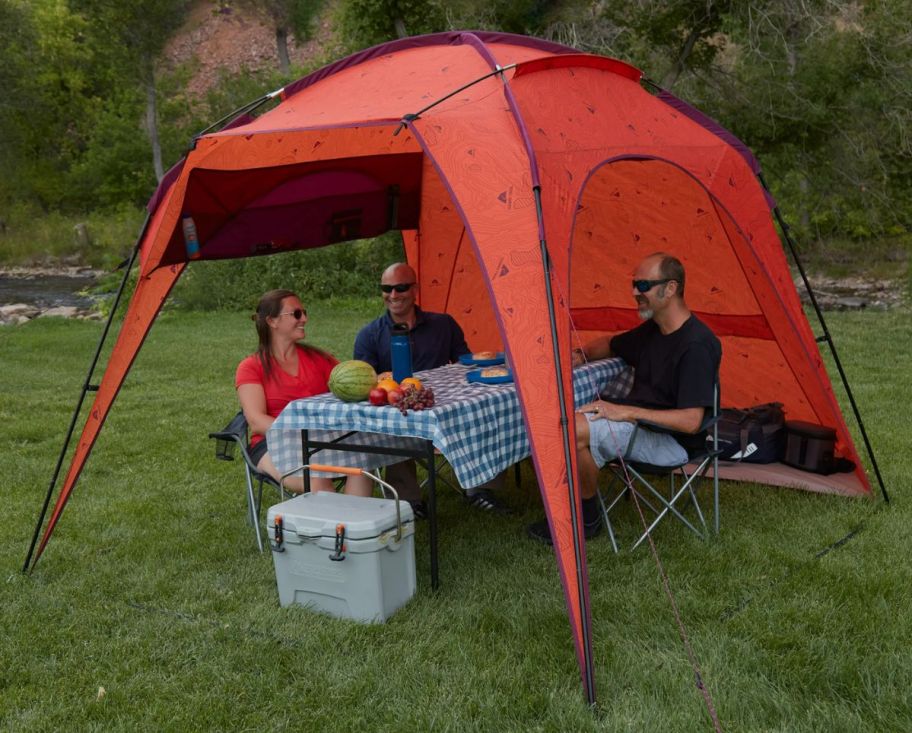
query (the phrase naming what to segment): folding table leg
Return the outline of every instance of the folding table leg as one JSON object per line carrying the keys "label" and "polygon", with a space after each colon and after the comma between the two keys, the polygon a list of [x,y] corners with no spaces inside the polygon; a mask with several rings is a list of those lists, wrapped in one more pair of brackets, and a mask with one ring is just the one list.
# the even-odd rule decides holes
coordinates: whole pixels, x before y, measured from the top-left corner
{"label": "folding table leg", "polygon": [[427,455],[428,487],[429,492],[428,511],[429,536],[431,563],[431,577],[432,589],[437,590],[439,585],[438,568],[437,541],[436,487],[436,464],[433,444],[429,441],[427,443],[428,451]]}

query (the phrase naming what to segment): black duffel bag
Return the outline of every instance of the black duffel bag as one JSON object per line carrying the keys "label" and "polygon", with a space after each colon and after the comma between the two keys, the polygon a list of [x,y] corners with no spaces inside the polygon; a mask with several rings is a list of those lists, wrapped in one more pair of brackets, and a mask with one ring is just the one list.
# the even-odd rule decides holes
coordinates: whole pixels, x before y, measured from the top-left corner
{"label": "black duffel bag", "polygon": [[[721,410],[717,425],[718,433],[718,447],[722,451],[718,457],[722,460],[740,461],[752,463],[769,463],[781,460],[785,446],[785,417],[782,403],[769,403],[746,408],[726,408]],[[711,446],[712,435],[707,438]]]}

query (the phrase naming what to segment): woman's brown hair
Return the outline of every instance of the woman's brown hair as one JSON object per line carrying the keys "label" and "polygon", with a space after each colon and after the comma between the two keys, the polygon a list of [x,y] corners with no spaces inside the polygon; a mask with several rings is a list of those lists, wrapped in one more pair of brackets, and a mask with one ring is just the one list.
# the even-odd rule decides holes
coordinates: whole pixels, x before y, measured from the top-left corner
{"label": "woman's brown hair", "polygon": [[[272,374],[273,358],[271,345],[272,337],[272,330],[267,319],[278,317],[281,312],[283,300],[290,297],[298,297],[296,292],[285,289],[277,289],[266,292],[261,298],[253,316],[258,338],[256,356],[263,368],[265,380],[269,380]],[[319,348],[306,344],[299,344],[304,350],[321,354],[331,359],[331,355]]]}
{"label": "woman's brown hair", "polygon": [[284,289],[276,289],[267,292],[261,297],[253,317],[258,337],[258,345],[256,351],[257,358],[262,366],[266,381],[271,377],[273,359],[271,346],[272,330],[267,319],[276,317],[281,313],[282,301],[290,297],[298,297],[295,292]]}

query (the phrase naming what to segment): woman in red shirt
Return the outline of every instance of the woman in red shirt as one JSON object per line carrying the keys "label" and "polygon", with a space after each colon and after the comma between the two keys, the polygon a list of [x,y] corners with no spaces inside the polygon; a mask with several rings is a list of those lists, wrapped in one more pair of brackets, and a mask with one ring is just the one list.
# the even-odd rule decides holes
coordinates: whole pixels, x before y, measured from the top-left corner
{"label": "woman in red shirt", "polygon": [[[241,361],[236,372],[236,386],[241,406],[252,434],[250,455],[257,468],[279,480],[280,475],[269,455],[265,435],[275,419],[290,401],[326,392],[330,372],[338,362],[333,356],[314,347],[299,343],[304,339],[307,314],[296,294],[288,290],[272,290],[263,295],[258,305],[254,319],[258,336],[257,352]],[[348,477],[345,487],[346,493],[369,497],[373,488],[370,480],[363,475]],[[311,477],[312,491],[333,491],[331,479]],[[288,490],[299,493],[304,489],[303,478],[297,476],[286,479],[285,485]]]}

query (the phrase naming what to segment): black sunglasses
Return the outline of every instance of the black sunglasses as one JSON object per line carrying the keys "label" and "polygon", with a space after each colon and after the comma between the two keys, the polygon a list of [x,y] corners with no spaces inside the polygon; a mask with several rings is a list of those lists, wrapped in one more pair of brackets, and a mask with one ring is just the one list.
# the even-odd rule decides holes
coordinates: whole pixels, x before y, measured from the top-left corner
{"label": "black sunglasses", "polygon": [[292,315],[296,320],[300,320],[302,317],[307,315],[307,309],[294,309],[296,310],[279,313],[278,316],[279,317],[286,315]]}
{"label": "black sunglasses", "polygon": [[671,278],[666,278],[655,280],[643,279],[633,280],[632,285],[638,292],[643,294],[647,292],[657,285],[665,284],[674,280]]}
{"label": "black sunglasses", "polygon": [[390,293],[395,290],[398,293],[405,293],[416,284],[414,283],[385,284],[381,284],[380,287],[381,291],[385,293]]}

